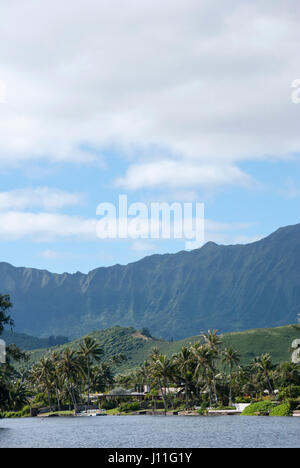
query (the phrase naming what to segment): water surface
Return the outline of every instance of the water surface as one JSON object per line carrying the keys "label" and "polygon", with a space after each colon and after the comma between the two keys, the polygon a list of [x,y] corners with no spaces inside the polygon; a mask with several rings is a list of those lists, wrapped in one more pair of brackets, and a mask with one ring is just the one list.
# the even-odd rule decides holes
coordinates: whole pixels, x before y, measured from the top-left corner
{"label": "water surface", "polygon": [[190,448],[205,447],[209,448],[218,447],[300,447],[300,418],[286,417],[266,417],[220,416],[208,417],[120,416],[106,416],[104,417],[76,418],[52,418],[4,419],[0,420],[0,447],[30,447],[39,448],[54,447],[129,448]]}

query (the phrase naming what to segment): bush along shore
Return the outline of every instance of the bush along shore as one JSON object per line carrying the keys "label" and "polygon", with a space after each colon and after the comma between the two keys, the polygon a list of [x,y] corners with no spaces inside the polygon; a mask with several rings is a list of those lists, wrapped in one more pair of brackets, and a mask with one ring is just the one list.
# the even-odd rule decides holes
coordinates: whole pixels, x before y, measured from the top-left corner
{"label": "bush along shore", "polygon": [[[121,354],[106,356],[99,344],[94,338],[87,336],[79,344],[77,350],[67,346],[62,349],[55,349],[46,354],[30,368],[21,365],[28,360],[28,355],[13,345],[7,347],[6,363],[0,366],[0,417],[24,417],[40,415],[54,415],[67,416],[75,414],[86,408],[100,408],[113,415],[120,414],[232,414],[280,416],[289,416],[300,411],[300,365],[292,362],[284,362],[274,365],[271,354],[263,354],[253,358],[249,365],[241,365],[239,352],[230,346],[223,348],[222,337],[214,330],[203,334],[199,340],[184,346],[171,357],[162,354],[158,348],[152,348],[147,360],[139,367],[126,373],[118,373],[118,366],[124,362],[125,356]],[[5,325],[13,325],[9,312],[11,305],[9,297],[0,295],[0,335]],[[235,404],[249,404],[242,410],[238,410]]]}

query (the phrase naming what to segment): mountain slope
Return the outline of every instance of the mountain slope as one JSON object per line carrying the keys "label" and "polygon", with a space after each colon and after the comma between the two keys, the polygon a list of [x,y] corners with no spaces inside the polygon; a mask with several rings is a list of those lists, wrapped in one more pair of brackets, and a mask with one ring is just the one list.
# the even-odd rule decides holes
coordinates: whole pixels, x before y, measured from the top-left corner
{"label": "mountain slope", "polygon": [[48,346],[48,339],[43,339],[35,337],[22,333],[16,333],[4,330],[0,338],[5,341],[7,345],[15,344],[23,350],[29,350],[47,348]]}
{"label": "mountain slope", "polygon": [[4,330],[1,335],[1,339],[5,341],[7,345],[14,344],[20,348],[24,350],[31,350],[36,349],[49,348],[49,346],[53,346],[62,344],[68,341],[65,337],[54,337],[54,336],[46,338],[40,338],[26,334],[12,331]]}
{"label": "mountain slope", "polygon": [[65,335],[71,337],[80,336],[93,330],[104,329],[115,325],[132,326],[139,329],[149,327],[153,335],[169,339],[178,339],[193,335],[209,328],[215,328],[223,332],[278,326],[295,322],[300,309],[300,224],[280,229],[265,239],[248,245],[221,246],[210,242],[200,249],[189,252],[151,256],[126,266],[117,265],[107,268],[99,268],[86,275],[81,273],[60,275],[28,268],[17,268],[5,263],[0,263],[0,292],[10,294],[14,305],[13,315],[17,326],[16,330],[36,335]]}
{"label": "mountain slope", "polygon": [[[144,337],[133,328],[114,327],[109,329],[95,332],[89,335],[98,341],[104,352],[104,361],[121,352],[128,358],[116,371],[123,372],[136,367],[143,363],[148,357],[153,347],[158,347],[160,351],[170,357],[181,349],[181,347],[202,339],[198,336],[189,337],[183,340],[171,342],[157,339],[151,339]],[[291,356],[290,349],[292,341],[300,336],[300,329],[288,324],[288,326],[265,329],[256,329],[239,332],[224,334],[222,337],[222,348],[231,346],[239,352],[242,366],[248,363],[256,356],[266,353],[270,353],[274,363],[278,363],[291,360]],[[30,353],[30,362],[26,365],[30,366],[45,354],[48,351],[44,350],[35,350]],[[81,339],[77,339],[70,343],[56,348],[62,350],[67,346],[77,350]]]}

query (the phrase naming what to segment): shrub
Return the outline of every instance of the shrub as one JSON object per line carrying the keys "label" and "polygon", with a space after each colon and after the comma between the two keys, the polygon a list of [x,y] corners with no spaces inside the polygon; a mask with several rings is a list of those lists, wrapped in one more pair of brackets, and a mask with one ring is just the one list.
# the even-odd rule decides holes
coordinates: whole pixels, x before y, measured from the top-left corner
{"label": "shrub", "polygon": [[237,409],[233,406],[218,406],[213,409],[220,410],[235,410]]}
{"label": "shrub", "polygon": [[283,387],[279,389],[279,393],[278,396],[280,400],[282,400],[290,398],[295,398],[300,397],[300,386],[292,385],[289,387]]}
{"label": "shrub", "polygon": [[291,411],[298,410],[300,410],[300,398],[296,399],[292,399],[288,400],[291,408]]}
{"label": "shrub", "polygon": [[32,406],[38,408],[40,408],[47,407],[49,404],[48,398],[46,394],[42,393],[37,393],[32,401]]}
{"label": "shrub", "polygon": [[252,398],[250,397],[236,397],[235,399],[235,403],[250,403],[252,402]]}
{"label": "shrub", "polygon": [[209,402],[205,401],[203,402],[202,402],[200,406],[202,410],[207,410],[205,409],[209,407]]}
{"label": "shrub", "polygon": [[25,406],[24,406],[22,410],[20,412],[23,417],[29,416],[30,414],[30,407],[31,406],[27,405]]}
{"label": "shrub", "polygon": [[291,416],[292,414],[291,405],[289,401],[286,401],[278,406],[273,407],[270,411],[270,416]]}
{"label": "shrub", "polygon": [[115,409],[118,405],[118,402],[113,399],[105,400],[101,403],[101,408],[107,410]]}
{"label": "shrub", "polygon": [[120,412],[127,412],[136,411],[140,409],[140,406],[138,402],[133,402],[129,403],[124,403],[120,404],[119,409]]}
{"label": "shrub", "polygon": [[261,401],[259,402],[250,404],[250,405],[243,410],[242,415],[249,416],[253,416],[257,414],[255,413],[259,413],[264,415],[268,415],[270,411],[274,406],[272,402],[268,401]]}
{"label": "shrub", "polygon": [[150,407],[154,406],[155,407],[157,408],[155,409],[163,409],[164,407],[164,402],[161,400],[154,400],[150,402]]}
{"label": "shrub", "polygon": [[28,413],[24,413],[23,415],[23,409],[22,411],[14,412],[10,412],[8,411],[0,413],[0,418],[17,418],[28,417],[29,415]]}

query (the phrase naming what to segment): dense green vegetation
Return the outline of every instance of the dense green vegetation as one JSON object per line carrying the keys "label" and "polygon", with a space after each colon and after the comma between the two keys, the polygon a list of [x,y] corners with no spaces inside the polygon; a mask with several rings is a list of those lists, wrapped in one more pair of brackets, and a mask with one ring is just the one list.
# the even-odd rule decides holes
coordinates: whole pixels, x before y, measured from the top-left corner
{"label": "dense green vegetation", "polygon": [[272,416],[291,416],[292,414],[292,409],[291,405],[289,401],[286,401],[281,404],[281,405],[271,408],[269,415]]}
{"label": "dense green vegetation", "polygon": [[[62,409],[62,404],[75,408],[83,399],[82,393],[87,391],[87,404],[90,404],[90,387],[97,391],[104,391],[107,385],[112,385],[114,381],[113,377],[112,368],[116,368],[126,357],[116,353],[109,359],[103,360],[103,351],[94,339],[86,336],[79,344],[79,349],[75,351],[67,347],[61,351],[53,350],[28,369],[20,366],[28,362],[28,356],[15,345],[7,346],[6,364],[1,364],[0,371],[0,417],[24,417],[30,415],[30,406],[38,408],[49,405],[50,409],[55,402],[59,411]],[[9,296],[0,296],[0,331],[5,324],[14,325],[8,313],[12,306]]]}
{"label": "dense green vegetation", "polygon": [[[243,363],[239,350],[234,348],[234,341],[244,349],[246,339],[252,341],[257,331],[220,335],[214,330],[197,337],[179,342],[168,342],[153,339],[148,329],[145,336],[133,328],[115,327],[48,350],[33,351],[30,357],[14,345],[7,346],[7,363],[0,367],[0,417],[27,417],[30,413],[30,407],[39,408],[48,407],[47,411],[61,412],[78,408],[82,405],[91,405],[91,393],[109,393],[110,400],[95,402],[115,414],[133,412],[148,409],[155,412],[162,409],[166,412],[200,407],[199,414],[205,414],[208,408],[225,409],[232,408],[234,402],[248,401],[252,403],[245,411],[244,415],[290,415],[294,409],[300,409],[300,365],[289,362],[274,363],[269,352],[252,357],[248,354],[244,357],[249,362]],[[291,338],[299,335],[299,328],[292,326],[263,332],[269,337],[268,343],[275,346],[280,336]],[[1,325],[14,325],[9,314],[11,306],[9,296],[0,296]],[[149,391],[144,402],[136,401],[132,391],[142,392],[146,385]],[[126,371],[124,364],[128,358],[132,361]],[[147,356],[142,363],[132,368],[143,356]],[[168,354],[161,352],[164,347]],[[258,349],[262,346],[258,339]]]}
{"label": "dense green vegetation", "polygon": [[210,242],[200,249],[169,255],[154,255],[126,266],[116,265],[112,267],[96,269],[87,275],[79,273],[58,275],[43,271],[25,268],[16,268],[6,263],[0,263],[0,289],[10,294],[14,299],[14,316],[18,330],[38,336],[65,335],[71,338],[78,337],[93,330],[105,329],[115,325],[130,326],[139,329],[148,327],[154,336],[177,340],[197,334],[209,328],[215,328],[222,332],[245,330],[255,327],[273,327],[293,323],[299,311],[300,295],[300,224],[280,229],[266,239],[247,245],[220,246]]}
{"label": "dense green vegetation", "polygon": [[[110,358],[115,354],[125,354],[126,360],[119,366],[122,372],[140,365],[145,361],[154,346],[169,357],[178,352],[184,346],[188,346],[189,344],[202,339],[198,336],[190,337],[183,340],[170,342],[153,338],[146,337],[131,327],[115,327],[105,330],[101,330],[90,334],[89,336],[97,341],[107,357]],[[295,324],[293,325],[268,329],[257,329],[240,332],[224,334],[222,337],[222,348],[231,347],[237,350],[240,356],[240,361],[242,365],[249,364],[254,357],[265,353],[270,353],[275,364],[285,361],[290,360],[290,350],[291,342],[300,336],[300,331]],[[47,350],[41,349],[33,351],[29,355],[29,365],[33,365]],[[81,339],[79,339],[57,348],[59,350],[64,349],[68,346],[72,349],[78,349]]]}
{"label": "dense green vegetation", "polygon": [[245,408],[242,414],[246,416],[265,415],[269,415],[270,411],[275,408],[273,403],[272,402],[267,400],[268,401],[261,401],[253,403],[249,406]]}
{"label": "dense green vegetation", "polygon": [[[221,336],[214,330],[202,335],[203,340],[183,347],[170,358],[160,352],[158,348],[153,348],[146,362],[133,372],[115,377],[117,383],[127,388],[133,386],[138,389],[147,384],[150,388],[150,392],[159,390],[163,399],[165,412],[169,409],[175,409],[178,404],[182,407],[182,400],[186,409],[196,406],[200,406],[199,414],[204,414],[207,407],[218,409],[231,409],[234,402],[248,402],[252,403],[244,412],[245,416],[258,414],[279,416],[284,415],[291,415],[294,409],[300,409],[300,365],[289,362],[285,362],[275,365],[269,353],[254,357],[248,365],[241,365],[239,353],[231,347],[225,347]],[[170,387],[177,388],[176,392],[169,392]],[[181,402],[175,400],[181,395]],[[294,400],[290,399],[293,394]]]}
{"label": "dense green vegetation", "polygon": [[[165,344],[163,341],[148,339],[139,333],[132,327],[123,328],[118,326],[107,330],[102,330],[86,335],[97,341],[107,359],[112,359],[115,354],[122,354],[126,356],[126,361],[121,366],[122,369],[127,369],[138,366],[146,357],[149,351],[153,347],[153,342]],[[30,366],[49,351],[47,350],[41,349],[39,350],[35,350],[29,353],[29,362],[26,367]],[[60,351],[69,348],[73,350],[79,349],[79,346],[83,338],[77,339],[69,343],[55,348],[56,350]]]}
{"label": "dense green vegetation", "polygon": [[[0,418],[1,416],[1,412],[7,409],[14,412],[16,417],[18,411],[25,411],[21,413],[24,415],[28,410],[23,410],[27,403],[28,402],[26,389],[22,382],[19,375],[16,371],[12,364],[15,362],[25,361],[26,357],[25,353],[21,351],[16,345],[11,345],[6,347],[6,364],[0,364]],[[0,335],[1,337],[5,324],[13,328],[13,321],[10,315],[10,310],[12,306],[9,295],[0,295]]]}
{"label": "dense green vegetation", "polygon": [[42,349],[63,344],[68,342],[68,338],[59,336],[57,337],[52,336],[47,338],[40,338],[31,336],[23,333],[19,333],[12,331],[4,330],[2,336],[2,337],[8,345],[13,344],[24,350]]}

